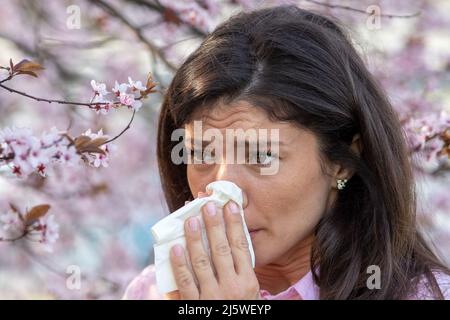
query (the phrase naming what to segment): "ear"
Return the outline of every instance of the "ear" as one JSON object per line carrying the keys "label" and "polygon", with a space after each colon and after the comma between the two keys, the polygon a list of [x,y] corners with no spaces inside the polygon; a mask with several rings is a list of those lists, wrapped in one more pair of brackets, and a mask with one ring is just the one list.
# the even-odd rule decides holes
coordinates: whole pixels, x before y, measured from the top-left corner
{"label": "ear", "polygon": [[360,156],[362,152],[362,143],[361,138],[359,133],[358,133],[356,134],[355,134],[352,140],[351,146],[350,147],[354,153]]}
{"label": "ear", "polygon": [[[345,179],[349,180],[352,176],[354,173],[354,171],[348,168],[344,167],[340,165],[336,165],[335,169],[331,183],[334,188],[337,188],[336,183],[337,179]],[[350,148],[356,155],[360,156],[362,151],[362,144],[360,136],[360,134],[359,133],[354,135]]]}

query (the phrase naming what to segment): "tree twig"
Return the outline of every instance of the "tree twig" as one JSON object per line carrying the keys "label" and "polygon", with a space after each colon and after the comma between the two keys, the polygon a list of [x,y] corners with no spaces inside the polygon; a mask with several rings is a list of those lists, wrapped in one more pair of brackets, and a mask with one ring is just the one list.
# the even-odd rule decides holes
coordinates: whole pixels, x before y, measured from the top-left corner
{"label": "tree twig", "polygon": [[132,31],[133,31],[139,40],[150,50],[152,54],[157,55],[173,72],[178,68],[167,60],[167,59],[162,51],[148,39],[144,36],[140,28],[135,26],[123,15],[111,5],[102,0],[90,0],[91,3],[101,8],[108,13],[119,20],[124,24]]}
{"label": "tree twig", "polygon": [[20,235],[14,238],[6,238],[0,237],[0,242],[15,242],[21,239],[26,237],[28,233],[25,229]]}
{"label": "tree twig", "polygon": [[136,111],[137,110],[133,110],[133,113],[131,118],[129,122],[125,128],[117,135],[111,139],[108,140],[101,145],[103,145],[112,142],[118,138],[122,135],[131,127],[131,123],[133,122]]}
{"label": "tree twig", "polygon": [[[8,78],[1,81],[0,82],[0,87],[12,93],[15,93],[34,100],[37,101],[42,102],[53,103],[70,105],[87,106],[91,108],[93,108],[93,106],[100,105],[104,105],[109,103],[107,102],[87,103],[83,102],[65,101],[67,100],[50,99],[37,97],[18,90],[12,88],[2,84],[9,79]],[[116,102],[115,102],[114,104],[120,104]]]}
{"label": "tree twig", "polygon": [[[334,9],[341,9],[351,11],[368,15],[371,14],[365,10],[360,9],[344,5],[332,4],[314,0],[303,0],[306,2],[312,3],[318,5],[323,6]],[[411,14],[404,15],[388,14],[379,14],[380,17],[391,18],[413,18],[418,16],[422,13],[419,10],[418,12]]]}
{"label": "tree twig", "polygon": [[[127,2],[131,2],[145,7],[149,9],[159,13],[164,16],[165,11],[169,9],[163,5],[158,1],[157,4],[152,3],[144,0],[127,0]],[[207,36],[207,33],[198,28],[197,27],[185,22],[177,17],[181,23],[189,27],[189,28],[194,34],[198,36],[205,37]]]}

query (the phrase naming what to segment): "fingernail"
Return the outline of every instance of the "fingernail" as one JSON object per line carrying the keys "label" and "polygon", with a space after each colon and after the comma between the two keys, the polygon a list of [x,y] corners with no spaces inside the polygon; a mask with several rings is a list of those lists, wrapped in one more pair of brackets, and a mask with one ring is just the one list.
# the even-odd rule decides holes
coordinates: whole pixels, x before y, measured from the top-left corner
{"label": "fingernail", "polygon": [[229,208],[231,212],[231,213],[236,214],[240,213],[240,211],[238,205],[232,201],[230,201],[229,204]]}
{"label": "fingernail", "polygon": [[214,203],[212,202],[208,202],[206,206],[207,211],[210,217],[211,216],[215,216],[216,214],[216,207]]}
{"label": "fingernail", "polygon": [[174,246],[173,249],[174,254],[178,257],[180,257],[182,255],[183,249],[181,246],[181,245],[178,244]]}
{"label": "fingernail", "polygon": [[191,217],[189,220],[189,224],[190,230],[194,232],[198,230],[198,221],[196,217]]}
{"label": "fingernail", "polygon": [[206,194],[204,192],[200,191],[199,193],[198,191],[198,197],[204,197]]}

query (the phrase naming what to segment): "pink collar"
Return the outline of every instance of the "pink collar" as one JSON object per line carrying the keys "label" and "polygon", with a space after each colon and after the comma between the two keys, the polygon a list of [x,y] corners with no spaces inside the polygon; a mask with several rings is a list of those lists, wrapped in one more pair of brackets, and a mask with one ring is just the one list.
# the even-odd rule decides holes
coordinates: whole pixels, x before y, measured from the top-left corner
{"label": "pink collar", "polygon": [[271,295],[267,290],[260,290],[261,298],[269,300],[318,300],[320,296],[320,289],[316,284],[313,279],[312,272],[310,271],[297,282],[285,290],[275,295]]}

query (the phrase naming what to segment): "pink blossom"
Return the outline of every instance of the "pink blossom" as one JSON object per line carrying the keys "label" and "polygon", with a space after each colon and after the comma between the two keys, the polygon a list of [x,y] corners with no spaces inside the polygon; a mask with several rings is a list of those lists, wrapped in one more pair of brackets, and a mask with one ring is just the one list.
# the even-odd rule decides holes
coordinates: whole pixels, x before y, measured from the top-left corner
{"label": "pink blossom", "polygon": [[95,105],[94,108],[95,109],[97,114],[101,114],[106,115],[112,109],[113,105],[113,103],[105,98],[102,94],[95,96],[93,100],[93,103],[99,103]]}
{"label": "pink blossom", "polygon": [[80,157],[75,147],[73,146],[71,146],[62,150],[60,160],[61,162],[70,166],[72,166],[76,164],[80,161]]}
{"label": "pink blossom", "polygon": [[172,9],[177,13],[180,19],[191,25],[195,26],[205,31],[209,31],[211,28],[211,21],[210,12],[209,12],[203,8],[197,3],[193,1],[188,1],[184,0],[173,2],[175,1],[161,0],[163,5]]}
{"label": "pink blossom", "polygon": [[122,93],[126,93],[128,88],[128,85],[124,83],[120,84],[116,81],[115,80],[115,85],[112,91],[118,98]]}
{"label": "pink blossom", "polygon": [[111,109],[112,110],[114,106],[114,104],[112,102],[108,101],[108,103],[103,105],[100,111],[101,114],[105,115],[109,113]]}
{"label": "pink blossom", "polygon": [[41,136],[41,141],[44,147],[45,146],[50,146],[55,144],[59,141],[61,140],[61,134],[57,129],[56,127],[52,127],[49,133],[43,132],[43,134]]}
{"label": "pink blossom", "polygon": [[[109,167],[110,152],[112,148],[113,150],[116,146],[111,143],[107,143],[109,144],[102,145],[100,148],[105,152],[105,154],[97,153],[91,153],[86,155],[87,158],[90,165],[97,168],[102,167]],[[103,130],[101,129],[96,133],[92,133],[91,129],[88,129],[83,135],[89,136],[91,139],[102,138],[108,138],[108,136],[103,134]]]}
{"label": "pink blossom", "polygon": [[136,91],[142,91],[146,90],[146,87],[142,85],[142,83],[143,82],[139,81],[134,82],[131,78],[132,77],[128,77],[129,85],[133,92]]}
{"label": "pink blossom", "polygon": [[91,80],[91,86],[94,91],[95,95],[101,95],[103,96],[108,94],[108,92],[106,89],[106,85],[103,83],[98,83],[94,80]]}
{"label": "pink blossom", "polygon": [[40,242],[47,245],[51,252],[51,247],[56,241],[59,237],[59,226],[57,222],[56,224],[55,217],[53,214],[47,214],[47,215],[40,219],[40,224],[45,227],[43,227],[43,230],[41,236]]}
{"label": "pink blossom", "polygon": [[97,168],[101,166],[106,167],[108,167],[108,157],[107,155],[99,154],[95,154],[95,160],[93,162],[93,166]]}
{"label": "pink blossom", "polygon": [[100,129],[97,133],[93,133],[91,129],[88,129],[87,131],[82,134],[89,137],[92,139],[100,138],[104,138],[104,137],[108,138],[108,136],[103,134],[103,129]]}
{"label": "pink blossom", "polygon": [[3,230],[19,229],[23,226],[22,222],[19,217],[19,215],[11,210],[8,211],[2,214],[0,214],[0,222],[3,226]]}
{"label": "pink blossom", "polygon": [[56,241],[59,237],[59,224],[55,220],[55,216],[52,214],[46,214],[45,216],[40,218],[31,225],[28,228],[27,238],[31,240],[31,241],[35,241],[40,243],[44,245],[44,247],[47,251],[52,252],[53,250],[53,246]]}
{"label": "pink blossom", "polygon": [[74,146],[69,146],[69,140],[60,134],[55,127],[48,133],[44,132],[39,139],[32,135],[30,129],[16,128],[6,128],[0,132],[0,144],[2,151],[0,156],[7,160],[0,160],[0,165],[5,164],[9,166],[13,174],[20,178],[25,178],[34,171],[42,176],[46,176],[50,164],[58,162],[71,166],[80,161],[80,156]]}
{"label": "pink blossom", "polygon": [[121,93],[119,97],[120,102],[124,105],[129,106],[131,106],[135,99],[134,100],[134,95],[131,94]]}
{"label": "pink blossom", "polygon": [[126,94],[122,93],[119,98],[121,103],[131,109],[138,111],[142,105],[142,102],[138,100],[135,100],[135,99],[134,95],[130,94]]}

